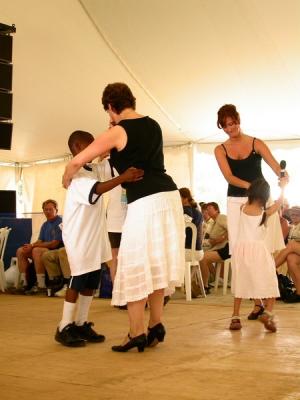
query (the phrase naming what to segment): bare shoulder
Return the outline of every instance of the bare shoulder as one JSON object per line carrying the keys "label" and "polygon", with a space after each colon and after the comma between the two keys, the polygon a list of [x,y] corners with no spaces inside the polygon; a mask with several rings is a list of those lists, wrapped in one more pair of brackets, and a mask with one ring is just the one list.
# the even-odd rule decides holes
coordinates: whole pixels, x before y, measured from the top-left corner
{"label": "bare shoulder", "polygon": [[220,144],[215,147],[214,152],[216,156],[219,155],[225,154],[225,150],[224,149],[223,144],[227,143],[225,142],[221,144]]}

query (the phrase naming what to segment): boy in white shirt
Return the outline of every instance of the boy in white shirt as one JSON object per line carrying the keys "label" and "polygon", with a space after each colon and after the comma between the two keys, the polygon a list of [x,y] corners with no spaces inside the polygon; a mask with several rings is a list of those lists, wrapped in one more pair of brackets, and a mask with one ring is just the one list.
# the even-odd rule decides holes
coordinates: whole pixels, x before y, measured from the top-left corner
{"label": "boy in white shirt", "polygon": [[[88,314],[94,292],[99,287],[101,264],[111,259],[111,253],[106,226],[104,207],[102,201],[101,194],[110,190],[124,182],[130,182],[142,179],[143,170],[130,168],[118,177],[105,182],[99,182],[96,166],[92,164],[88,164],[79,170],[68,188],[63,219],[63,238],[71,270],[71,277],[64,303],[62,319],[55,334],[55,340],[66,346],[76,347],[83,346],[88,342],[104,342],[105,336],[96,333],[92,327],[93,323],[88,321]],[[82,131],[76,131],[71,134],[68,143],[70,150],[74,156],[87,147],[95,139],[90,133]]]}

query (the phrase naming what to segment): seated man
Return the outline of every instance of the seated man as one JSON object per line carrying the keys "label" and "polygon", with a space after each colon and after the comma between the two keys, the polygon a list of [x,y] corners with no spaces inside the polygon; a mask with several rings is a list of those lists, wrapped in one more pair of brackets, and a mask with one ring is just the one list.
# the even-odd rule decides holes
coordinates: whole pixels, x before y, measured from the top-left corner
{"label": "seated man", "polygon": [[200,263],[203,281],[205,289],[207,294],[209,294],[209,288],[208,283],[210,272],[214,273],[213,263],[220,262],[225,260],[230,257],[229,253],[228,238],[227,223],[227,219],[226,215],[220,214],[220,212],[218,204],[214,202],[209,202],[211,203],[207,203],[207,210],[208,214],[213,221],[210,227],[209,233],[207,233],[205,238],[207,243],[208,243],[209,247],[204,248],[204,256]]}
{"label": "seated man", "polygon": [[[18,267],[21,275],[21,280],[22,290],[27,294],[46,293],[45,278],[45,268],[42,261],[42,254],[49,249],[55,249],[63,246],[61,226],[62,218],[57,215],[58,210],[56,201],[50,199],[43,202],[42,208],[47,221],[43,223],[40,231],[38,240],[36,242],[29,244],[25,244],[17,250]],[[37,284],[32,287],[28,292],[27,288],[27,280],[26,273],[30,263],[30,259],[33,261],[37,277]]]}
{"label": "seated man", "polygon": [[47,272],[49,279],[49,287],[51,291],[51,295],[53,294],[56,296],[65,296],[66,289],[70,280],[71,273],[66,251],[64,246],[58,249],[45,251],[42,255],[42,261]]}
{"label": "seated man", "polygon": [[292,224],[289,232],[288,239],[288,243],[285,249],[282,250],[276,255],[275,260],[276,267],[278,267],[286,261],[287,262],[288,270],[294,283],[296,290],[287,301],[291,303],[300,302],[300,207],[295,206],[288,210],[288,214],[291,220]]}

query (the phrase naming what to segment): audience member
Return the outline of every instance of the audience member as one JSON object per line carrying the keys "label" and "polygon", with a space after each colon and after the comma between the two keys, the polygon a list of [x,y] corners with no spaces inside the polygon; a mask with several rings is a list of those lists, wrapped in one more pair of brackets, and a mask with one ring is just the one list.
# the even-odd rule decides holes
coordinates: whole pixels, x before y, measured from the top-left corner
{"label": "audience member", "polygon": [[[199,262],[203,256],[203,252],[201,244],[202,242],[202,224],[203,218],[201,213],[198,208],[197,204],[193,198],[189,189],[187,188],[180,188],[179,191],[181,198],[182,203],[184,215],[186,222],[191,222],[195,225],[197,229],[196,248],[196,258]],[[185,246],[186,260],[191,260],[191,254],[192,234],[191,229],[187,228],[186,233]]]}
{"label": "audience member", "polygon": [[292,223],[289,233],[288,238],[288,243],[285,249],[279,252],[279,253],[275,258],[275,262],[277,268],[285,262],[287,262],[288,270],[294,283],[296,290],[286,301],[292,303],[296,302],[300,302],[300,207],[296,206],[289,209],[287,213]]}
{"label": "audience member", "polygon": [[[42,226],[39,235],[38,239],[36,242],[29,244],[25,244],[17,250],[18,267],[21,275],[21,290],[28,294],[33,294],[46,293],[45,276],[45,268],[42,259],[43,253],[49,250],[56,249],[63,246],[61,225],[62,221],[61,217],[57,215],[58,211],[57,202],[50,199],[43,202],[42,206],[43,212],[47,220]],[[31,260],[33,261],[37,279],[37,282],[29,291],[27,285],[28,283],[26,274]]]}
{"label": "audience member", "polygon": [[209,294],[209,277],[210,273],[214,274],[215,270],[212,263],[221,262],[225,260],[230,257],[229,252],[228,241],[227,222],[227,218],[225,214],[220,214],[220,210],[218,204],[214,202],[209,202],[211,203],[207,203],[207,212],[209,216],[213,221],[210,228],[209,232],[206,232],[205,239],[208,244],[205,249],[204,256],[200,263],[204,286],[207,294]]}
{"label": "audience member", "polygon": [[[203,217],[202,230],[202,248],[205,252],[210,246],[210,244],[208,239],[208,235],[212,225],[214,221],[213,220],[209,215],[208,211],[207,210],[207,203],[202,202],[198,204],[201,206],[201,212]],[[207,237],[207,239],[204,238]]]}

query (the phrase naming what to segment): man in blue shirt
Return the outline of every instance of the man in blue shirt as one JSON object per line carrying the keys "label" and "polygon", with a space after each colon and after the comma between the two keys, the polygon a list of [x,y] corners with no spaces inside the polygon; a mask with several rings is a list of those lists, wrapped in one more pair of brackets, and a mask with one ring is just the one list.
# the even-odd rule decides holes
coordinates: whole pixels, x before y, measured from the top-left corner
{"label": "man in blue shirt", "polygon": [[[27,294],[31,294],[46,293],[45,276],[45,268],[42,261],[42,255],[45,251],[55,249],[63,246],[61,225],[62,223],[62,218],[57,215],[58,209],[56,201],[50,199],[43,202],[42,206],[44,214],[47,220],[42,226],[40,232],[38,240],[36,242],[29,244],[25,244],[17,250],[18,267],[21,275],[22,290]],[[37,283],[27,292],[27,280],[26,273],[30,263],[29,258],[33,261],[37,277]]]}

